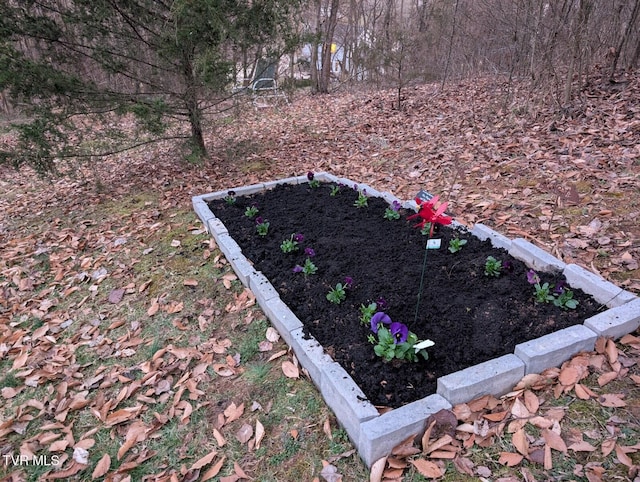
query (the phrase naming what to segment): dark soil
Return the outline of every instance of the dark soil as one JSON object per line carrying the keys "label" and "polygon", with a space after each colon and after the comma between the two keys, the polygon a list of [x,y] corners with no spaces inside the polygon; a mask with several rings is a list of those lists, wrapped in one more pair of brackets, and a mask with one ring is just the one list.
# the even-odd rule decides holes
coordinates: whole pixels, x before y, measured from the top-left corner
{"label": "dark soil", "polygon": [[[441,249],[427,251],[427,267],[418,320],[414,319],[426,238],[405,218],[413,212],[401,211],[401,219],[390,221],[383,218],[386,201],[371,197],[366,208],[355,208],[357,192],[344,186],[336,197],[330,196],[330,184],[311,189],[307,184],[296,186],[284,185],[267,192],[238,199],[233,206],[222,200],[210,202],[211,211],[224,223],[247,257],[269,279],[284,301],[301,320],[309,334],[316,338],[330,355],[346,369],[374,405],[397,407],[435,393],[437,377],[513,352],[515,345],[582,322],[602,309],[591,297],[576,289],[573,296],[580,302],[576,310],[564,310],[551,304],[534,303],[534,290],[526,278],[527,266],[486,241],[482,242],[466,231],[441,226],[433,236],[442,240]],[[421,339],[432,339],[436,344],[429,349],[429,360],[416,363],[387,363],[374,354],[373,346],[367,339],[370,329],[359,322],[359,307],[374,301],[383,296],[389,306],[384,311],[395,321],[402,321]],[[344,301],[337,306],[326,299],[328,291],[347,276],[355,280]],[[259,208],[259,215],[270,223],[268,236],[256,235],[255,221],[244,215],[245,208],[254,204]],[[497,279],[484,275],[485,260],[490,255],[512,266]],[[318,268],[317,274],[308,276],[292,271],[296,264],[303,265],[306,258],[304,247],[312,247],[317,255],[311,259]],[[279,245],[293,233],[302,233],[305,238],[297,252],[284,254]],[[456,237],[468,240],[462,250],[453,254],[448,251],[449,240]],[[540,273],[542,281],[557,283],[562,277]]]}

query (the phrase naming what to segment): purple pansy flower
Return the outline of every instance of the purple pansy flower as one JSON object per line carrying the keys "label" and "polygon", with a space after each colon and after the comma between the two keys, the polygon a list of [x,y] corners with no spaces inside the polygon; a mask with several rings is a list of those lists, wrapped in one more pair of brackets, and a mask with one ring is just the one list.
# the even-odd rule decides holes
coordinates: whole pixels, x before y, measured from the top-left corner
{"label": "purple pansy flower", "polygon": [[396,212],[399,211],[402,206],[400,202],[396,200],[394,200],[391,206],[391,209]]}
{"label": "purple pansy flower", "polygon": [[315,176],[314,177],[314,173],[311,171],[310,170],[307,174],[307,178],[309,181],[313,181]]}
{"label": "purple pansy flower", "polygon": [[376,301],[376,304],[379,308],[384,309],[387,307],[387,302],[384,297],[380,296]]}
{"label": "purple pansy flower", "polygon": [[295,265],[292,271],[295,273],[299,273],[303,271],[303,267],[299,265]]}
{"label": "purple pansy flower", "polygon": [[316,254],[313,248],[308,247],[304,249],[305,254],[309,257],[313,257]]}
{"label": "purple pansy flower", "polygon": [[390,328],[390,332],[393,336],[396,344],[403,343],[407,341],[409,331],[407,326],[402,323],[396,322],[392,322]]}
{"label": "purple pansy flower", "polygon": [[563,281],[559,281],[556,285],[553,291],[556,294],[560,295],[564,293],[566,283]]}
{"label": "purple pansy flower", "polygon": [[352,286],[353,282],[353,278],[348,276],[344,278],[344,282],[345,288],[350,289]]}
{"label": "purple pansy flower", "polygon": [[540,282],[540,279],[536,272],[532,269],[530,269],[527,273],[527,281],[531,284],[536,284]]}
{"label": "purple pansy flower", "polygon": [[258,224],[262,224],[264,220],[261,216],[259,216],[255,219],[255,223]]}
{"label": "purple pansy flower", "polygon": [[305,240],[303,234],[299,233],[295,233],[297,234],[294,234],[293,239],[295,242],[300,243]]}
{"label": "purple pansy flower", "polygon": [[381,323],[385,325],[391,324],[393,322],[390,318],[386,313],[382,312],[376,312],[372,317],[370,321],[371,329],[373,333],[377,334],[378,330],[378,325]]}

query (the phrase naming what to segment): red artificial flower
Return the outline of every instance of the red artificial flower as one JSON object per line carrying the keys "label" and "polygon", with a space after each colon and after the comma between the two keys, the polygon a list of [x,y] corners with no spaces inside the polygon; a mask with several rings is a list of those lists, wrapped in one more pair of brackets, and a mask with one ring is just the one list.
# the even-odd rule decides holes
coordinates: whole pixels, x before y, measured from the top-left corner
{"label": "red artificial flower", "polygon": [[440,196],[435,196],[426,202],[419,198],[416,198],[416,202],[419,207],[418,213],[408,217],[409,220],[416,218],[420,218],[422,221],[414,226],[422,228],[428,223],[431,223],[429,237],[432,236],[435,224],[447,225],[452,223],[452,218],[444,214],[448,204],[447,202],[442,202],[436,210],[435,206]]}

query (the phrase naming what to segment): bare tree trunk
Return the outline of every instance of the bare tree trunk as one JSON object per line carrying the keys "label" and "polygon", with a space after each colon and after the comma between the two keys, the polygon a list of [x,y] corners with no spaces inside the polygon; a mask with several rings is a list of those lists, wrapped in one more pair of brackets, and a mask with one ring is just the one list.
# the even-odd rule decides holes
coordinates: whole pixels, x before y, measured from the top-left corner
{"label": "bare tree trunk", "polygon": [[442,78],[441,89],[444,89],[445,84],[450,66],[453,46],[456,30],[456,23],[457,15],[459,4],[459,0],[456,0],[454,10],[452,21],[452,26],[446,62],[445,65],[445,70]]}
{"label": "bare tree trunk", "polygon": [[319,92],[319,82],[318,59],[319,40],[321,36],[321,28],[322,0],[317,0],[316,5],[316,37],[312,43],[311,52],[311,60],[310,71],[312,87],[315,92]]}
{"label": "bare tree trunk", "polygon": [[329,91],[330,79],[332,66],[331,57],[332,54],[331,49],[338,17],[339,0],[331,0],[329,16],[325,21],[326,25],[322,47],[322,64],[320,74],[318,81],[317,93],[328,93]]}
{"label": "bare tree trunk", "polygon": [[614,54],[609,76],[609,80],[613,80],[617,66],[620,56],[625,44],[630,36],[634,26],[637,20],[640,9],[640,0],[635,0],[634,6],[631,15],[630,19],[628,22],[624,33],[620,39]]}

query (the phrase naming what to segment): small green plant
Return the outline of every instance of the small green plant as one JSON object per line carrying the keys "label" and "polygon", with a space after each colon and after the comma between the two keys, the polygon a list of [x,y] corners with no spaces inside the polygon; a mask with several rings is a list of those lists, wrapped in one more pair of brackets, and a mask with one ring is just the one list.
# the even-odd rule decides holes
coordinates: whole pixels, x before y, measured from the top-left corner
{"label": "small green plant", "polygon": [[320,186],[320,182],[319,181],[315,179],[315,176],[313,172],[309,171],[307,174],[308,183],[311,188],[317,188]]}
{"label": "small green plant", "polygon": [[450,240],[448,249],[451,253],[455,253],[461,250],[463,246],[467,244],[467,240],[462,240],[456,237],[456,238]]}
{"label": "small green plant", "polygon": [[423,236],[430,236],[431,234],[431,223],[429,222],[427,222],[423,225],[422,226],[420,232]]}
{"label": "small green plant", "polygon": [[343,283],[337,283],[335,287],[330,290],[326,297],[331,302],[335,304],[339,304],[346,299],[346,291],[352,287],[353,283],[353,278],[346,276]]}
{"label": "small green plant", "polygon": [[368,205],[368,197],[367,197],[365,192],[363,191],[358,193],[358,197],[354,203],[354,207],[360,208],[367,207]]}
{"label": "small green plant", "polygon": [[339,304],[346,299],[346,292],[342,283],[337,283],[335,287],[332,288],[326,296],[329,301],[335,304]]}
{"label": "small green plant", "polygon": [[248,206],[245,210],[244,215],[249,218],[253,218],[257,215],[259,211],[257,207],[254,205],[250,206]]}
{"label": "small green plant", "polygon": [[573,298],[573,292],[567,288],[563,288],[562,292],[555,298],[553,302],[555,306],[557,306],[563,309],[575,309],[579,303],[578,301]]}
{"label": "small green plant", "polygon": [[297,245],[304,240],[304,236],[299,233],[295,233],[291,234],[290,238],[285,240],[281,243],[280,247],[283,253],[290,253],[298,250],[299,246]]}
{"label": "small green plant", "polygon": [[361,304],[359,309],[360,313],[360,322],[364,325],[369,325],[372,317],[375,313],[377,309],[377,303],[374,302],[367,305]]}
{"label": "small green plant", "polygon": [[258,235],[263,236],[267,236],[270,224],[270,223],[262,218],[263,217],[260,217],[256,218],[256,230]]}
{"label": "small green plant", "polygon": [[555,285],[551,285],[547,282],[541,284],[540,276],[531,268],[527,273],[527,281],[534,286],[535,292],[535,301],[538,303],[546,303],[553,302],[554,305],[566,310],[567,309],[575,309],[579,303],[578,301],[574,299],[572,290],[566,288],[564,281],[560,281]]}
{"label": "small green plant", "polygon": [[551,288],[548,282],[542,283],[544,284],[537,283],[534,285],[536,302],[541,303],[547,303],[551,301],[554,301],[554,297],[551,293]]}
{"label": "small green plant", "polygon": [[384,215],[383,214],[384,219],[391,220],[396,220],[400,218],[400,214],[399,211],[401,207],[401,204],[396,200],[394,200],[391,206],[386,208]]}
{"label": "small green plant", "polygon": [[330,196],[335,197],[340,191],[340,186],[336,185],[335,185],[331,187]]}
{"label": "small green plant", "polygon": [[224,198],[225,202],[229,205],[231,205],[235,204],[236,200],[235,193],[234,191],[228,191],[227,195]]}
{"label": "small green plant", "polygon": [[495,277],[499,277],[501,273],[502,267],[502,261],[498,260],[492,256],[488,256],[485,263],[484,274],[487,276]]}
{"label": "small green plant", "polygon": [[302,266],[298,265],[297,265],[293,268],[293,272],[295,273],[299,273],[301,272],[306,276],[313,274],[316,274],[318,268],[316,266],[311,260],[310,258],[306,258],[305,262]]}

